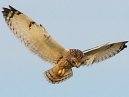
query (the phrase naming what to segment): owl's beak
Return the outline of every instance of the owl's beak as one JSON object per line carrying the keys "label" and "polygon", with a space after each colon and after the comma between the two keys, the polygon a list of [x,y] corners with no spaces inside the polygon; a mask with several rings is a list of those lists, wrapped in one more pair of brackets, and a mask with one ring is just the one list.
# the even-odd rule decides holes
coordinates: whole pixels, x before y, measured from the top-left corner
{"label": "owl's beak", "polygon": [[76,66],[76,68],[79,68],[81,64],[79,63],[77,63]]}

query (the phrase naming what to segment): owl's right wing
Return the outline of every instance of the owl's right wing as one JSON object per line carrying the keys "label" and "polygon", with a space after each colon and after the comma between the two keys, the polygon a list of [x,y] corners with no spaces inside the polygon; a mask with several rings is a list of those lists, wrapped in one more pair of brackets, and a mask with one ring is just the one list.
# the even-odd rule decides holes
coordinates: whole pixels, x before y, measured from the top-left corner
{"label": "owl's right wing", "polygon": [[125,41],[123,42],[119,42],[110,44],[106,44],[102,46],[96,47],[87,51],[88,50],[84,51],[84,60],[83,58],[84,62],[84,65],[88,65],[102,61],[107,59],[117,54],[125,48],[127,47],[126,43],[129,41]]}
{"label": "owl's right wing", "polygon": [[43,59],[46,61],[53,62],[54,62],[60,57],[66,53],[66,49],[56,42],[47,32],[44,27],[41,26],[43,25],[39,25],[27,16],[21,12],[17,10],[10,6],[8,7],[10,8],[3,8],[3,10],[2,12],[5,19],[5,20],[10,28],[19,39],[33,52],[38,55]]}

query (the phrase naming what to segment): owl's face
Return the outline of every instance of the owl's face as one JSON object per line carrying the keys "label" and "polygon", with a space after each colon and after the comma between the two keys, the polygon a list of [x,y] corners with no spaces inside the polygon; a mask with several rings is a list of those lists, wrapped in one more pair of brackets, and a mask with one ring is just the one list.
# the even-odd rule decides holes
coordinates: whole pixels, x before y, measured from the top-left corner
{"label": "owl's face", "polygon": [[84,55],[83,52],[77,49],[70,49],[68,53],[68,55],[69,59],[68,57],[70,64],[74,67],[75,67],[79,68],[83,62],[82,58],[83,58]]}

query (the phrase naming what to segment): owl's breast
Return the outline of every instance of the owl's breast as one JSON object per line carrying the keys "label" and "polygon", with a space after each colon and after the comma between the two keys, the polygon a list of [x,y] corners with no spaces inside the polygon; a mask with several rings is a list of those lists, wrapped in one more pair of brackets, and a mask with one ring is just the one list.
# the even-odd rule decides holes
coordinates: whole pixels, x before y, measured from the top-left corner
{"label": "owl's breast", "polygon": [[70,63],[66,58],[61,58],[63,59],[60,59],[56,65],[57,65],[61,68],[70,69],[73,67]]}

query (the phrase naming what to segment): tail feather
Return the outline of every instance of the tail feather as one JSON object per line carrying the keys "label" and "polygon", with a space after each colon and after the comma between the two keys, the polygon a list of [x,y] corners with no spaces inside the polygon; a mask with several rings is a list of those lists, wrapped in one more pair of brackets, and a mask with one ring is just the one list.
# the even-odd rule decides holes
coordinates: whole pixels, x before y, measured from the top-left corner
{"label": "tail feather", "polygon": [[54,84],[57,83],[59,83],[69,78],[73,75],[72,69],[66,70],[65,70],[64,74],[60,76],[58,75],[57,74],[54,70],[54,66],[53,68],[46,71],[45,70],[45,74],[44,72],[45,76],[48,80],[50,82]]}

